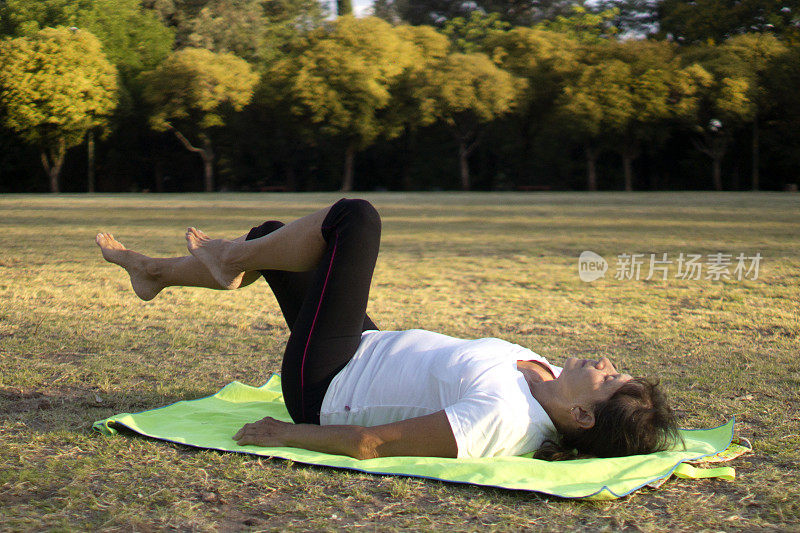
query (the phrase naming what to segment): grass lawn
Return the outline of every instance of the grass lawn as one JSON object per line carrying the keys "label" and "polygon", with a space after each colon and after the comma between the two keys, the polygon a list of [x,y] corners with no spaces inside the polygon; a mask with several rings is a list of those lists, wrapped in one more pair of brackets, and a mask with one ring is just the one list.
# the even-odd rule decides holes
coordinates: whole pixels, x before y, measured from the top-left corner
{"label": "grass lawn", "polygon": [[[0,530],[84,529],[187,530],[276,529],[609,529],[674,530],[799,529],[800,517],[800,194],[696,193],[376,193],[0,196]],[[211,394],[233,380],[259,386],[279,365],[288,330],[268,286],[262,281],[235,292],[170,287],[149,303],[135,298],[124,270],[104,262],[93,240],[98,230],[109,231],[128,247],[152,255],[184,255],[183,230],[193,224],[213,236],[236,236],[267,219],[291,220],[346,196],[370,199],[383,216],[383,238],[368,311],[382,330],[423,328],[463,338],[498,337],[528,347],[557,364],[567,357],[610,357],[625,372],[660,376],[685,427],[712,427],[736,415],[739,434],[752,440],[756,453],[735,460],[736,482],[672,480],[658,490],[644,489],[629,497],[606,503],[566,501],[541,495],[415,479],[381,477],[241,455],[202,451],[142,438],[103,437],[90,431],[91,422],[119,412],[133,412]],[[677,264],[670,265],[669,280],[615,279],[618,254],[646,253],[641,278],[647,275],[651,252],[676,260],[680,253],[762,255],[758,279],[690,280],[676,278]],[[593,250],[610,262],[605,278],[588,284],[578,279],[577,260],[583,250]]]}

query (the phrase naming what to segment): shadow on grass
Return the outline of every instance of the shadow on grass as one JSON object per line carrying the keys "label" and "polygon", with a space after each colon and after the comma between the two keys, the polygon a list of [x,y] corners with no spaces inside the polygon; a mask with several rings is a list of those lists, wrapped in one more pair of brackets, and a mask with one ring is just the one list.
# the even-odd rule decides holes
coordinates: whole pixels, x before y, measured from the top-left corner
{"label": "shadow on grass", "polygon": [[124,391],[112,393],[102,392],[96,387],[84,387],[64,385],[39,390],[8,387],[0,387],[0,417],[11,423],[22,422],[28,429],[41,433],[56,431],[90,431],[94,422],[119,413],[136,413],[168,405],[183,400],[191,400],[206,397],[215,392],[191,388],[178,389],[166,394],[150,389],[144,389],[133,392]]}

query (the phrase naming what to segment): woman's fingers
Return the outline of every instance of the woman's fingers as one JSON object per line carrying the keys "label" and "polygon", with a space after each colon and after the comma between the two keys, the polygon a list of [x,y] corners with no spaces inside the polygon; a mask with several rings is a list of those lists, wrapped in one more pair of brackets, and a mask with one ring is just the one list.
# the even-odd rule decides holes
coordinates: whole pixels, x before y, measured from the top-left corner
{"label": "woman's fingers", "polygon": [[250,444],[264,446],[273,446],[280,445],[276,438],[275,429],[281,422],[271,417],[266,417],[256,422],[246,424],[233,436],[233,440],[236,440],[238,445],[248,445]]}
{"label": "woman's fingers", "polygon": [[233,438],[234,440],[238,440],[245,433],[249,427],[253,426],[253,424],[251,423],[247,423],[249,424],[246,424],[241,428],[236,433]]}

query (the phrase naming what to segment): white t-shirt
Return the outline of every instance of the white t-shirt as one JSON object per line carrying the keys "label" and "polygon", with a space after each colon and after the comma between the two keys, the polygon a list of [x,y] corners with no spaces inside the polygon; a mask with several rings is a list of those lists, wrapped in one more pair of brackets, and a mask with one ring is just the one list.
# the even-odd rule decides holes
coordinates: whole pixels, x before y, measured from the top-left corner
{"label": "white t-shirt", "polygon": [[321,425],[345,424],[373,426],[430,414],[444,409],[456,439],[459,457],[480,457],[523,454],[537,449],[545,439],[555,437],[555,427],[543,408],[533,397],[523,375],[516,367],[516,360],[540,361],[549,366],[557,377],[561,369],[551,365],[542,357],[528,349],[498,338],[466,340],[420,329],[400,331],[368,330],[362,333],[362,340],[351,361],[334,377],[323,399],[320,415]]}

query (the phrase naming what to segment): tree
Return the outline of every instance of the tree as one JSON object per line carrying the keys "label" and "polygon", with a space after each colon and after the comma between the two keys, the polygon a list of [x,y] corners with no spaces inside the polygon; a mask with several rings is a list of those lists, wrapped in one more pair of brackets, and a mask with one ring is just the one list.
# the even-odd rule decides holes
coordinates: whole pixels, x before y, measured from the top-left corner
{"label": "tree", "polygon": [[643,143],[651,146],[662,144],[666,139],[665,123],[694,96],[694,87],[685,83],[676,52],[677,44],[661,41],[630,41],[610,41],[603,42],[590,48],[587,55],[587,60],[617,59],[626,65],[628,72],[627,79],[615,80],[621,84],[619,97],[628,100],[627,113],[618,115],[618,120],[607,124],[608,130],[603,132],[611,138],[623,161],[624,187],[627,192],[633,190],[633,162],[641,154]]}
{"label": "tree", "polygon": [[661,0],[601,0],[593,4],[594,10],[605,11],[616,8],[617,13],[610,21],[617,29],[621,37],[644,38],[658,31],[659,27],[659,21],[658,8]]}
{"label": "tree", "polygon": [[187,20],[182,26],[182,39],[189,46],[209,49],[214,52],[232,53],[254,64],[263,65],[270,63],[279,55],[278,50],[287,43],[299,37],[303,28],[309,29],[318,25],[322,18],[321,4],[305,0],[295,1],[235,0],[211,0],[205,4],[195,16]]}
{"label": "tree", "polygon": [[752,141],[751,145],[752,161],[751,188],[755,190],[759,190],[760,174],[759,170],[760,160],[760,118],[774,102],[767,94],[764,87],[765,81],[765,73],[774,61],[785,53],[787,49],[777,38],[770,34],[747,33],[730,38],[723,45],[726,51],[737,59],[736,63],[739,68],[734,68],[730,73],[734,76],[738,75],[747,79],[749,88],[748,99],[753,103],[754,109],[752,120]]}
{"label": "tree", "polygon": [[[136,76],[144,70],[152,69],[170,53],[175,38],[174,31],[163,24],[155,11],[143,9],[139,0],[96,0],[68,14],[71,24],[79,28],[88,30],[100,40],[107,58],[117,67],[122,80],[118,121],[121,114],[132,113],[131,104],[134,99],[129,91],[136,93],[137,88],[133,87]],[[94,129],[89,129],[86,134],[88,187],[88,192],[94,192],[95,185],[94,171],[95,133]]]}
{"label": "tree", "polygon": [[371,9],[371,14],[376,17],[380,18],[394,25],[400,24],[402,21],[397,4],[394,0],[374,0]]}
{"label": "tree", "polygon": [[786,89],[800,87],[800,46],[792,46],[770,63],[764,74],[764,91],[765,99],[771,101],[773,105],[769,109],[769,115],[764,117],[770,128],[767,132],[772,134],[772,138],[779,140],[772,145],[778,149],[775,155],[788,171],[783,179],[785,184],[792,183],[796,186],[800,178],[797,171],[800,166],[800,130],[797,126],[800,122],[800,91]]}
{"label": "tree", "polygon": [[0,35],[12,36],[16,37],[36,34],[41,29],[47,27],[72,26],[72,20],[77,12],[83,8],[89,8],[89,0],[4,0],[0,5]]}
{"label": "tree", "polygon": [[353,14],[352,0],[336,0],[337,10],[337,16],[349,15]]}
{"label": "tree", "polygon": [[293,114],[320,126],[322,132],[338,137],[345,143],[345,155],[342,191],[352,190],[353,184],[355,154],[373,143],[378,137],[395,138],[403,129],[394,119],[389,107],[392,100],[392,88],[414,59],[415,51],[412,44],[398,35],[388,23],[375,17],[356,18],[347,14],[338,18],[327,27],[311,32],[308,47],[297,56],[290,56],[276,62],[266,75],[281,81],[286,90]]}
{"label": "tree", "polygon": [[504,115],[513,109],[520,91],[525,85],[524,81],[499,68],[485,54],[475,53],[471,54],[453,53],[438,62],[431,64],[426,74],[421,101],[424,112],[429,112],[448,125],[458,142],[461,189],[470,190],[469,157],[481,141],[481,125]]}
{"label": "tree", "polygon": [[[157,131],[172,131],[187,150],[197,153],[203,159],[204,173],[204,188],[206,192],[214,191],[214,177],[213,168],[215,156],[211,136],[211,129],[224,125],[224,115],[226,111],[240,111],[250,100],[258,78],[246,61],[231,54],[215,53],[204,49],[188,48],[173,53],[154,70],[143,73],[144,97],[153,109],[150,121],[151,127]],[[194,130],[202,146],[195,146],[182,131]]]}
{"label": "tree", "polygon": [[694,146],[712,160],[712,182],[715,190],[722,190],[721,163],[733,135],[737,128],[753,120],[756,110],[751,94],[751,84],[744,72],[744,68],[737,56],[724,47],[705,45],[686,49],[682,55],[683,64],[693,67],[685,70],[691,77],[696,90],[697,105],[678,118],[697,135],[691,138]]}
{"label": "tree", "polygon": [[629,97],[627,87],[630,77],[630,67],[618,59],[606,59],[593,64],[584,64],[578,77],[566,84],[557,102],[557,114],[560,124],[583,144],[587,165],[587,188],[591,191],[597,190],[596,162],[602,149],[608,145],[607,132],[617,129],[628,120],[633,111],[633,103]]}
{"label": "tree", "polygon": [[405,153],[403,158],[402,181],[404,189],[412,189],[412,168],[413,156],[416,149],[416,139],[418,130],[435,122],[437,118],[432,109],[423,105],[428,73],[447,57],[450,49],[450,41],[446,36],[431,26],[419,25],[421,26],[401,25],[394,28],[398,35],[413,44],[415,51],[414,57],[392,88],[392,103],[388,109],[392,112],[392,116],[387,118],[403,125],[403,136]]}
{"label": "tree", "polygon": [[464,53],[483,52],[485,48],[485,42],[492,35],[507,32],[510,28],[510,24],[500,20],[500,14],[496,13],[486,14],[479,11],[473,11],[466,17],[457,17],[447,21],[442,28],[442,33],[450,38],[453,45],[454,50]]}
{"label": "tree", "polygon": [[19,133],[24,140],[39,146],[42,164],[48,175],[51,192],[59,192],[59,176],[67,150],[80,143],[87,131],[93,128],[104,129],[108,123],[108,117],[116,106],[118,86],[116,70],[102,52],[100,41],[86,30],[60,28],[44,28],[27,37],[20,37],[0,42],[0,58],[4,67],[0,71],[0,99],[6,108],[5,121],[9,128]]}
{"label": "tree", "polygon": [[487,0],[463,1],[441,0],[387,0],[381,3],[381,9],[385,11],[392,8],[399,14],[401,19],[413,25],[430,25],[439,26],[456,17],[468,17],[472,12],[493,13],[499,13],[503,20],[515,26],[529,26],[543,20],[552,19],[559,15],[569,13],[573,4],[583,5],[585,0]]}
{"label": "tree", "polygon": [[88,30],[102,42],[104,52],[108,58],[118,69],[124,80],[131,80],[142,71],[154,68],[171,52],[174,40],[174,31],[164,25],[154,11],[143,9],[139,0],[94,0],[88,8],[77,10],[69,21],[79,28]]}
{"label": "tree", "polygon": [[538,23],[535,27],[565,34],[571,38],[583,43],[595,43],[604,42],[618,33],[618,28],[611,22],[618,13],[618,9],[614,8],[596,13],[590,11],[578,4],[573,4],[569,13],[556,16],[551,19],[546,19]]}
{"label": "tree", "polygon": [[[579,42],[562,33],[536,28],[517,27],[505,32],[494,32],[483,41],[483,49],[493,60],[496,65],[517,77],[527,80],[527,84],[518,97],[518,104],[514,114],[508,118],[518,128],[521,145],[516,149],[516,153],[527,154],[531,153],[533,141],[550,114],[566,80],[572,76],[575,70],[580,50]],[[537,163],[527,158],[516,158],[521,167],[518,173],[523,176],[529,172],[530,163]]]}
{"label": "tree", "polygon": [[663,0],[658,7],[660,30],[657,35],[675,40],[683,44],[720,43],[729,37],[748,32],[774,32],[780,35],[790,35],[797,36],[800,6],[796,0],[700,0],[689,2],[682,0]]}

